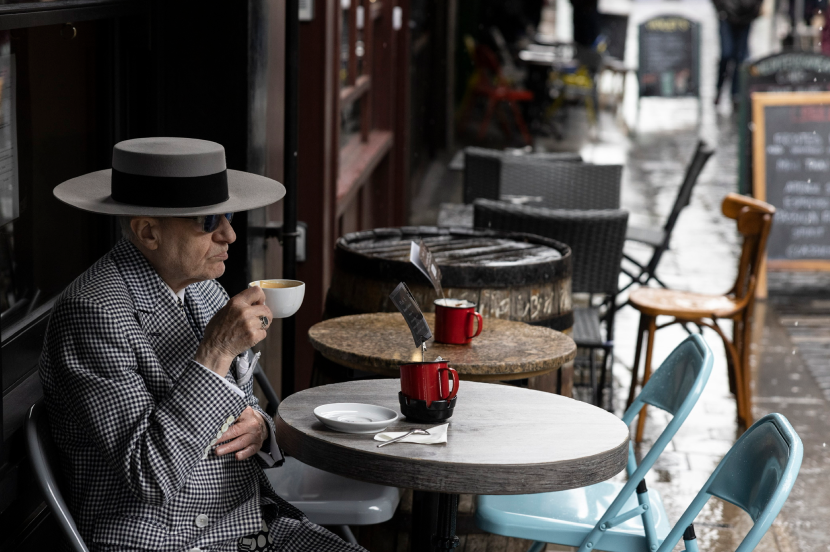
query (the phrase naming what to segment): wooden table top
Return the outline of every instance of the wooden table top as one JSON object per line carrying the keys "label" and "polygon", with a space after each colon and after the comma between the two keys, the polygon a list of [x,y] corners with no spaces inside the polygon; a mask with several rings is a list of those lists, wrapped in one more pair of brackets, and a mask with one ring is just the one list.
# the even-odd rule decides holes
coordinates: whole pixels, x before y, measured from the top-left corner
{"label": "wooden table top", "polygon": [[[314,417],[313,409],[324,404],[342,402],[367,403],[386,407],[400,412],[397,395],[400,388],[400,380],[361,380],[312,388],[290,396],[280,404],[277,420],[277,440],[286,453],[311,466],[363,481],[430,492],[488,494],[517,494],[547,492],[587,486],[610,478],[625,468],[628,452],[629,430],[618,417],[592,405],[549,393],[510,386],[466,381],[460,385],[457,404],[448,431],[448,443],[440,445],[397,443],[379,449],[372,435],[345,434],[328,429]],[[420,424],[401,419],[389,425],[387,431],[406,431],[415,427],[427,428],[437,424]]]}
{"label": "wooden table top", "polygon": [[[433,360],[439,356],[450,361],[451,366],[458,371],[462,380],[492,381],[527,378],[553,371],[573,359],[576,353],[576,346],[571,338],[556,330],[503,319],[485,318],[483,332],[468,345],[450,345],[427,341],[426,360]],[[421,361],[421,351],[415,347],[409,328],[400,313],[376,313],[335,318],[318,323],[309,330],[309,337],[313,347],[329,360],[348,367],[399,378],[399,363]],[[434,313],[424,313],[429,325],[434,328]]]}

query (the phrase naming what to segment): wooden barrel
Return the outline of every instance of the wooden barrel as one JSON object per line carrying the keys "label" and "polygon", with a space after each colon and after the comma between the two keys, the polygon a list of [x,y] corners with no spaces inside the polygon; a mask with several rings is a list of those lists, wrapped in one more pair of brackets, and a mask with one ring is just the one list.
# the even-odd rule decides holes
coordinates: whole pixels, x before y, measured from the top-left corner
{"label": "wooden barrel", "polygon": [[434,227],[379,228],[345,235],[337,241],[333,276],[326,302],[326,317],[333,317],[353,314],[397,311],[388,296],[401,280],[405,282],[424,311],[433,312],[436,293],[426,277],[409,262],[410,242],[423,240],[432,253],[443,275],[442,284],[446,296],[475,302],[483,316],[528,322],[567,332],[573,324],[571,285],[572,266],[570,248],[560,242],[534,235],[482,230]]}

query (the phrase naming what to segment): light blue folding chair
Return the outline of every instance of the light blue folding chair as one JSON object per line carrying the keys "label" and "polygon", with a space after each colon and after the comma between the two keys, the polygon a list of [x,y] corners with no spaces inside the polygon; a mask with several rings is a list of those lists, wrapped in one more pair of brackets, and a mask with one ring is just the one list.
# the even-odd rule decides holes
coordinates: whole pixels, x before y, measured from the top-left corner
{"label": "light blue folding chair", "polygon": [[681,426],[696,403],[709,378],[713,363],[713,354],[701,336],[696,334],[685,339],[652,375],[640,394],[621,418],[629,427],[645,403],[664,410],[674,416],[638,466],[634,454],[633,443],[630,444],[627,468],[628,482],[624,485],[607,481],[586,487],[557,492],[523,495],[488,495],[478,497],[476,521],[480,528],[491,533],[534,540],[529,552],[539,552],[549,543],[580,547],[580,552],[598,549],[614,552],[654,552],[668,533],[670,528],[659,494],[646,488],[644,477]]}
{"label": "light blue folding chair", "polygon": [[802,463],[803,447],[801,440],[787,419],[781,414],[773,413],[765,416],[752,425],[736,442],[719,464],[707,482],[661,545],[657,552],[671,552],[682,536],[686,546],[686,552],[699,552],[694,533],[693,521],[710,498],[714,496],[739,507],[749,514],[754,523],[735,552],[749,552],[754,550],[780,511],[790,493]]}

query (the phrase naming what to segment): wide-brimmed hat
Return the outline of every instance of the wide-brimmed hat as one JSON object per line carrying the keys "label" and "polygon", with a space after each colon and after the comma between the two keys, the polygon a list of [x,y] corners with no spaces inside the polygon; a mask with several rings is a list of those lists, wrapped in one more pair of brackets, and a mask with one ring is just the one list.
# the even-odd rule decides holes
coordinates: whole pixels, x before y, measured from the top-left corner
{"label": "wide-brimmed hat", "polygon": [[285,194],[285,188],[276,181],[259,175],[227,169],[223,145],[209,141],[186,138],[154,137],[122,141],[113,147],[112,168],[91,173],[71,179],[55,187],[54,194],[57,199],[83,210],[110,215],[193,216],[243,211],[265,206],[280,200]]}

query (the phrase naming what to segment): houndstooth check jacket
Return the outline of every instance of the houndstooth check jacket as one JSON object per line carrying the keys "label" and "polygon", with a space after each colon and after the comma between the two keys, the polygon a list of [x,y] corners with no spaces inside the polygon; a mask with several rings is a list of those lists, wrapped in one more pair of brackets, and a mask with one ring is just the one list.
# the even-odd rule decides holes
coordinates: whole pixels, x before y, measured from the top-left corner
{"label": "houndstooth check jacket", "polygon": [[[47,330],[40,365],[45,400],[68,483],[69,504],[79,530],[91,550],[236,551],[238,538],[259,532],[265,522],[270,530],[273,550],[295,551],[364,550],[344,542],[312,523],[274,493],[257,458],[237,461],[232,453],[219,458],[213,451],[217,438],[249,405],[258,410],[273,428],[273,420],[262,411],[252,393],[253,378],[241,386],[245,398],[192,359],[200,343],[184,313],[153,268],[129,241],[123,240],[67,288],[55,304]],[[213,280],[187,286],[185,302],[202,333],[209,320],[229,299],[222,286]],[[234,366],[226,378],[236,386]]]}

